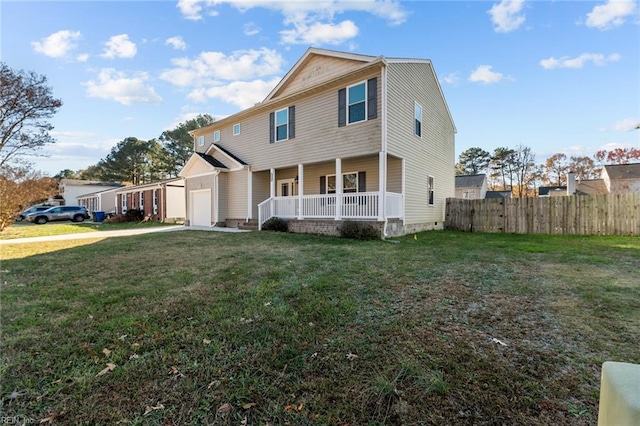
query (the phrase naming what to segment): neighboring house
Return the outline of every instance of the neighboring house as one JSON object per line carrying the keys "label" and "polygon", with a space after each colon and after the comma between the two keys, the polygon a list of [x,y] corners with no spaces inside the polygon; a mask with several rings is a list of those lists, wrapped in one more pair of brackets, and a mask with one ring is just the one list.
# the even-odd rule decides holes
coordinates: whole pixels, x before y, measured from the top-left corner
{"label": "neighboring house", "polygon": [[94,181],[88,180],[65,179],[61,179],[59,186],[59,194],[63,197],[65,205],[78,205],[77,197],[93,193],[100,191],[122,187],[123,185],[119,183]]}
{"label": "neighboring house", "polygon": [[82,195],[77,197],[78,205],[85,206],[90,213],[101,211],[107,214],[114,213],[116,205],[116,192],[119,188],[115,188]]}
{"label": "neighboring house", "polygon": [[508,190],[506,191],[487,191],[485,195],[485,199],[494,199],[507,198],[511,198],[512,196],[512,192]]}
{"label": "neighboring house", "polygon": [[545,197],[564,196],[568,195],[567,186],[542,186],[538,188],[538,197]]}
{"label": "neighboring house", "polygon": [[186,180],[187,224],[202,226],[222,225],[235,226],[244,222],[262,224],[271,217],[290,218],[290,229],[295,232],[334,233],[341,220],[366,220],[382,229],[385,235],[398,235],[421,230],[443,228],[446,199],[454,196],[454,142],[456,129],[431,62],[425,59],[405,59],[378,57],[309,48],[262,103],[189,133],[194,137],[195,152],[179,174]]}
{"label": "neighboring house", "polygon": [[486,197],[487,189],[487,178],[485,174],[476,174],[472,175],[459,175],[455,176],[455,198],[470,199],[483,199]]}
{"label": "neighboring house", "polygon": [[130,209],[137,209],[142,211],[145,218],[157,221],[166,222],[183,222],[185,219],[185,186],[182,178],[177,178],[146,184],[123,187],[115,191],[115,210],[117,214],[124,214]]}
{"label": "neighboring house", "polygon": [[640,163],[634,164],[605,165],[601,173],[601,178],[603,179],[609,193],[613,194],[632,193],[640,193]]}

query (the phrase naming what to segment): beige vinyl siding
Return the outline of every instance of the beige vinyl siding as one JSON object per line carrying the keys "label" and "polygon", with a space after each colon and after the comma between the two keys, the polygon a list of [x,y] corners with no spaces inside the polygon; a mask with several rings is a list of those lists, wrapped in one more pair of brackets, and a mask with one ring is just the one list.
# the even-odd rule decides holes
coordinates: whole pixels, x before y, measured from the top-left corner
{"label": "beige vinyl siding", "polygon": [[[388,153],[405,159],[405,224],[430,223],[440,223],[444,220],[445,200],[455,195],[454,180],[455,149],[454,144],[454,127],[442,98],[430,64],[422,63],[389,63],[388,68],[388,95],[387,99],[388,127]],[[422,138],[414,134],[414,102],[418,102],[422,107]],[[427,182],[428,176],[434,176],[435,206],[428,205]]]}
{"label": "beige vinyl siding", "polygon": [[236,163],[231,161],[229,158],[219,151],[215,150],[214,151],[209,153],[212,157],[219,161],[223,164],[228,168],[232,168],[236,166]]}
{"label": "beige vinyl siding", "polygon": [[228,179],[229,173],[220,173],[217,177],[217,190],[218,218],[218,222],[223,222],[227,219],[228,215]]}
{"label": "beige vinyl siding", "polygon": [[286,86],[281,92],[277,94],[277,97],[285,96],[300,91],[354,70],[362,66],[364,62],[355,61],[341,58],[314,56],[305,64],[294,78],[287,82]]}
{"label": "beige vinyl siding", "polygon": [[[379,185],[379,172],[378,155],[374,156],[362,157],[342,160],[342,173],[357,172],[366,172],[366,192],[378,191]],[[318,164],[304,165],[304,195],[320,194],[320,176],[335,175],[335,161]],[[281,179],[295,177],[290,175],[287,170],[281,177],[279,170],[276,178]]]}
{"label": "beige vinyl siding", "polygon": [[[259,113],[255,116],[242,120],[242,132],[239,136],[232,137],[232,124],[220,128],[212,127],[206,137],[205,147],[214,139],[212,135],[215,130],[221,130],[221,146],[250,165],[253,171],[257,171],[331,160],[337,157],[345,158],[380,152],[382,135],[381,102],[381,91],[382,81],[378,77],[378,118],[338,128],[338,89],[381,75],[377,72],[368,74],[343,84],[289,104],[274,104],[273,108]],[[269,144],[269,113],[295,104],[295,138]]]}
{"label": "beige vinyl siding", "polygon": [[257,205],[269,198],[270,194],[270,171],[261,171],[263,172],[252,173],[252,216],[254,219],[258,219],[258,210]]}
{"label": "beige vinyl siding", "polygon": [[248,189],[247,184],[248,174],[246,170],[241,170],[227,173],[227,185],[228,191],[226,199],[227,201],[227,218],[238,219],[247,217],[247,193]]}
{"label": "beige vinyl siding", "polygon": [[402,159],[394,157],[388,157],[387,162],[387,192],[402,193]]}
{"label": "beige vinyl siding", "polygon": [[207,175],[205,176],[190,178],[185,180],[185,189],[187,196],[187,206],[186,217],[189,218],[192,216],[190,211],[191,207],[191,197],[190,195],[191,191],[194,191],[206,189],[211,189],[211,217],[213,221],[215,217],[214,205],[215,201],[213,189],[214,187],[214,175]]}

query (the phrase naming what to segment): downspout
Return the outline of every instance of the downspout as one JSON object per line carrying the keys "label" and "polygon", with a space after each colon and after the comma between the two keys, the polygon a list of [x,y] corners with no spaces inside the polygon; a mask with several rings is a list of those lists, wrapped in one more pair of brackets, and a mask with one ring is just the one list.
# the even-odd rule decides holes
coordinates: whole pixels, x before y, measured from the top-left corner
{"label": "downspout", "polygon": [[387,69],[388,63],[383,56],[382,61],[383,66],[381,70],[382,87],[381,94],[382,98],[381,100],[382,106],[381,110],[382,118],[382,151],[384,155],[384,192],[381,187],[380,190],[381,195],[385,198],[382,203],[383,207],[383,216],[384,220],[382,238],[385,239],[388,235],[387,230],[388,220],[386,212],[386,183],[388,178],[387,173]]}

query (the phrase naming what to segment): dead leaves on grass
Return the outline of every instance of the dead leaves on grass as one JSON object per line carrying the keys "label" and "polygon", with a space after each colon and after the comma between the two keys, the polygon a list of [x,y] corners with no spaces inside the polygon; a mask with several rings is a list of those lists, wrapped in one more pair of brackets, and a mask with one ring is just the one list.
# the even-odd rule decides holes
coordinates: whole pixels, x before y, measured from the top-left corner
{"label": "dead leaves on grass", "polygon": [[163,404],[159,403],[155,406],[147,406],[145,409],[144,415],[147,415],[157,410],[161,410],[165,408]]}
{"label": "dead leaves on grass", "polygon": [[111,371],[112,371],[117,367],[116,364],[112,363],[107,363],[107,365],[104,369],[97,373],[96,377],[98,377],[106,374]]}

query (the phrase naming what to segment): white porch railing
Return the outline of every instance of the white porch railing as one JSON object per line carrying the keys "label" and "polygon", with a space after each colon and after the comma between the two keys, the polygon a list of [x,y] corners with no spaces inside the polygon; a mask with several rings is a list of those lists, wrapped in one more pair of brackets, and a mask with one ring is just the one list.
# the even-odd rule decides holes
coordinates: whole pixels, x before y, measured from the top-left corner
{"label": "white porch railing", "polygon": [[[336,209],[338,198],[338,194],[325,194],[303,195],[301,204],[299,196],[269,198],[258,205],[258,216],[259,230],[263,224],[272,217],[291,219],[301,217],[305,219],[354,219],[377,220],[379,216],[379,192],[341,193],[341,208],[338,216]],[[403,218],[403,194],[386,192],[385,207],[386,218]],[[303,207],[300,213],[300,203]]]}

